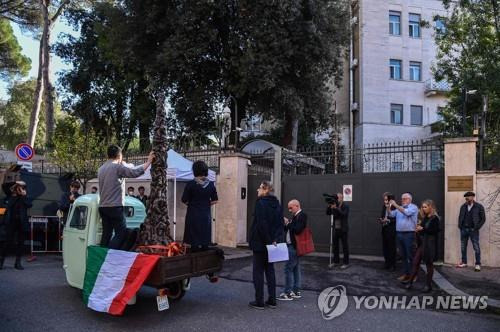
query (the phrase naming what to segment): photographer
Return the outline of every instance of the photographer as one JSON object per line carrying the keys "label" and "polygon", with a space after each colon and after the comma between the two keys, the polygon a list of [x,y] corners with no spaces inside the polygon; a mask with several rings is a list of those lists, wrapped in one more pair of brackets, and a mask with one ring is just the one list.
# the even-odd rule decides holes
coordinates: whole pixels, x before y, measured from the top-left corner
{"label": "photographer", "polygon": [[69,211],[70,207],[79,196],[80,183],[78,181],[74,181],[70,183],[70,188],[69,192],[64,193],[61,198],[59,204],[59,210],[62,211],[63,215],[63,221],[65,222],[67,218]]}
{"label": "photographer", "polygon": [[32,207],[32,203],[27,197],[26,183],[22,181],[16,181],[14,185],[10,189],[10,194],[7,205],[7,214],[4,221],[0,226],[0,235],[3,235],[0,238],[0,270],[2,269],[9,245],[12,241],[16,243],[16,248],[15,252],[16,256],[14,268],[18,270],[25,270],[21,263],[21,259],[24,247],[25,233],[29,229],[28,213],[28,209]]}
{"label": "photographer", "polygon": [[339,250],[339,239],[342,243],[343,253],[343,263],[340,268],[344,269],[348,268],[349,264],[348,232],[348,226],[349,206],[343,202],[343,193],[339,193],[331,196],[325,195],[328,205],[326,212],[327,215],[333,215],[334,219],[333,241],[334,251],[334,256],[333,261],[336,266],[340,265]]}
{"label": "photographer", "polygon": [[[388,192],[385,192],[383,196],[384,205],[383,205],[379,221],[382,227],[382,243],[383,253],[385,261],[384,268],[388,270],[395,271],[396,259],[396,221],[395,217],[390,216],[387,207],[390,201],[395,199],[395,196]],[[395,209],[394,206],[391,211]]]}
{"label": "photographer", "polygon": [[[387,206],[388,215],[396,218],[396,232],[397,240],[399,244],[404,265],[404,274],[397,279],[400,281],[410,281],[410,271],[413,259],[413,244],[415,240],[415,232],[417,223],[418,211],[418,207],[414,204],[412,204],[412,195],[409,193],[404,193],[401,198],[402,202],[401,206],[396,203],[395,200],[390,200]],[[390,209],[393,207],[395,208],[394,210]]]}

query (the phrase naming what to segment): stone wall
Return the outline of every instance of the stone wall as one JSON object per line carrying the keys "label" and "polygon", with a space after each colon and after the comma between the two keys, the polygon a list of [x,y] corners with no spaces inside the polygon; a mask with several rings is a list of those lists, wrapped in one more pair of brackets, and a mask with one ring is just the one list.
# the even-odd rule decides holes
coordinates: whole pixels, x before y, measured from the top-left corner
{"label": "stone wall", "polygon": [[480,240],[482,264],[486,266],[491,266],[500,267],[500,173],[478,173],[476,178],[477,184],[476,200],[484,206],[486,213],[486,222],[480,231]]}

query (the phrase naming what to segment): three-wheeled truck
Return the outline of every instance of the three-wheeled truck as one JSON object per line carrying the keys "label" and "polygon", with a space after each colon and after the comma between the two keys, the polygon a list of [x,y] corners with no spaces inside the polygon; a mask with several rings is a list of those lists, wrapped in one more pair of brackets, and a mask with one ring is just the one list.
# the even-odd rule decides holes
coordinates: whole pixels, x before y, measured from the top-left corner
{"label": "three-wheeled truck", "polygon": [[[86,266],[87,247],[93,245],[99,245],[102,233],[102,224],[98,210],[99,196],[95,194],[88,194],[79,197],[71,207],[63,232],[63,266],[68,284],[79,289],[83,289]],[[168,296],[170,300],[179,300],[190,287],[190,278],[216,273],[221,270],[224,257],[221,249],[213,248],[205,251],[170,257],[162,256],[146,280],[145,285],[159,289]],[[146,213],[144,205],[138,199],[127,196],[125,200],[124,212],[128,230],[137,230],[145,219]]]}

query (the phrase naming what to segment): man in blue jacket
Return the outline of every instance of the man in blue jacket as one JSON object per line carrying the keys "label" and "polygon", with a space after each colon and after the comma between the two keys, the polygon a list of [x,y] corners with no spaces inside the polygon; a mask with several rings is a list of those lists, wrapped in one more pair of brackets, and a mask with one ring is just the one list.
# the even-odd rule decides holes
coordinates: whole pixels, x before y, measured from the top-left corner
{"label": "man in blue jacket", "polygon": [[[277,198],[271,194],[273,190],[272,185],[266,181],[263,181],[257,190],[258,196],[255,207],[254,218],[250,231],[250,238],[249,245],[253,252],[253,280],[255,291],[255,301],[250,302],[249,306],[256,309],[264,309],[266,305],[272,308],[276,308],[276,283],[274,265],[268,262],[268,257],[266,245],[276,244],[283,241],[283,211]],[[268,301],[264,302],[264,274],[265,274],[268,287]]]}
{"label": "man in blue jacket", "polygon": [[[404,266],[404,274],[398,278],[399,281],[408,282],[410,278],[410,271],[413,259],[413,244],[415,240],[415,232],[418,216],[418,207],[412,203],[412,196],[409,192],[402,195],[402,203],[400,207],[393,199],[387,205],[388,216],[396,218],[396,228],[397,242],[399,243]],[[391,207],[395,207],[395,210],[391,210]]]}

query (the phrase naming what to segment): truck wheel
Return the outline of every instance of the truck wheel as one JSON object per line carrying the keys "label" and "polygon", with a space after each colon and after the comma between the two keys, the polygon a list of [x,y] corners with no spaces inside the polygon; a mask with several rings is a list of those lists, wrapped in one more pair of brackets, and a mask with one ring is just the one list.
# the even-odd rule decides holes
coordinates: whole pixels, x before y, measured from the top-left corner
{"label": "truck wheel", "polygon": [[183,288],[182,281],[176,281],[178,282],[174,282],[167,285],[168,291],[167,295],[170,301],[177,301],[181,299],[185,294],[186,292]]}

